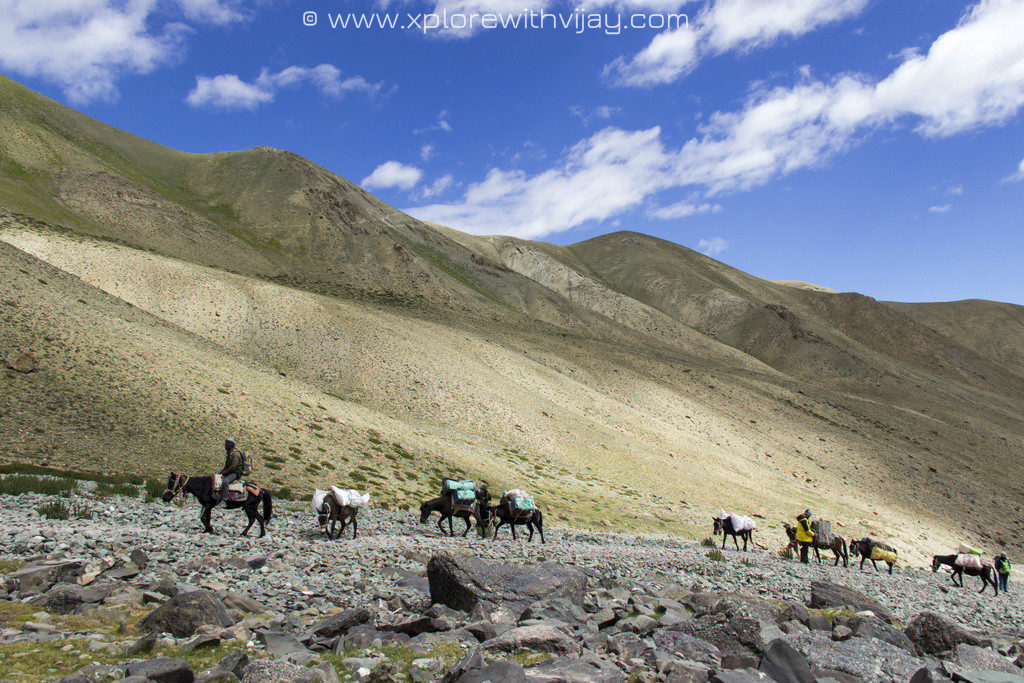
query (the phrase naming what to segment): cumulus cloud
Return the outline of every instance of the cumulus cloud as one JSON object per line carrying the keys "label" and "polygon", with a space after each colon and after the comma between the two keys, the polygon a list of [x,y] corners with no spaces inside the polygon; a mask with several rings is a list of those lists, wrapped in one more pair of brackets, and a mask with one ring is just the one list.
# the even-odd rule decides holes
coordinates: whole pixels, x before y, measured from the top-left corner
{"label": "cumulus cloud", "polygon": [[683,218],[695,215],[710,213],[718,213],[722,208],[720,204],[707,202],[695,203],[688,201],[684,201],[666,206],[652,208],[646,212],[648,217],[666,220],[671,219]]}
{"label": "cumulus cloud", "polygon": [[114,101],[120,95],[116,84],[123,75],[149,73],[180,58],[192,26],[183,21],[210,24],[226,24],[244,18],[236,3],[217,0],[131,0],[62,0],[58,2],[34,0],[0,0],[0,67],[7,71],[44,79],[60,86],[70,101],[80,104],[96,101]]}
{"label": "cumulus cloud", "polygon": [[952,208],[952,204],[945,204],[943,205],[936,205],[929,207],[928,211],[931,213],[942,214],[947,213]]}
{"label": "cumulus cloud", "polygon": [[909,124],[923,137],[945,136],[1006,122],[1024,107],[1024,40],[1006,38],[1024,35],[1024,3],[1008,0],[984,0],[966,13],[956,26],[937,38],[927,50],[908,54],[889,76],[876,81],[860,75],[845,75],[829,81],[802,80],[794,86],[755,91],[738,111],[713,113],[695,136],[676,148],[666,147],[659,128],[635,131],[607,128],[576,144],[555,166],[531,176],[519,170],[491,169],[483,180],[469,185],[459,202],[410,208],[414,215],[482,234],[506,233],[526,237],[535,237],[618,216],[663,191],[682,187],[703,194],[705,203],[718,194],[749,189],[798,170],[821,165],[876,131]]}
{"label": "cumulus cloud", "polygon": [[714,256],[720,254],[726,250],[731,245],[728,241],[720,237],[713,237],[699,240],[698,245],[698,250],[709,256]]}
{"label": "cumulus cloud", "polygon": [[438,196],[454,186],[455,180],[453,174],[446,174],[437,178],[433,183],[428,186],[423,188],[421,195],[424,199],[429,199]]}
{"label": "cumulus cloud", "polygon": [[360,184],[366,189],[376,189],[397,188],[408,191],[418,184],[423,174],[421,169],[392,160],[382,163],[368,176],[363,179]]}
{"label": "cumulus cloud", "polygon": [[672,82],[684,76],[694,69],[703,56],[734,50],[747,50],[764,46],[788,37],[796,37],[861,13],[869,0],[787,0],[775,2],[760,0],[717,0],[708,4],[692,23],[656,35],[644,49],[630,57],[622,56],[605,66],[604,75],[616,85],[646,87]]}
{"label": "cumulus cloud", "polygon": [[234,74],[223,74],[211,77],[197,75],[195,87],[186,95],[185,101],[191,106],[225,109],[252,109],[274,100],[278,91],[283,88],[295,87],[304,83],[310,83],[325,96],[339,98],[349,92],[360,92],[376,96],[381,90],[383,84],[370,82],[361,76],[342,78],[340,70],[332,64],[321,64],[313,67],[290,66],[278,72],[271,72],[264,68],[253,82],[246,82]]}

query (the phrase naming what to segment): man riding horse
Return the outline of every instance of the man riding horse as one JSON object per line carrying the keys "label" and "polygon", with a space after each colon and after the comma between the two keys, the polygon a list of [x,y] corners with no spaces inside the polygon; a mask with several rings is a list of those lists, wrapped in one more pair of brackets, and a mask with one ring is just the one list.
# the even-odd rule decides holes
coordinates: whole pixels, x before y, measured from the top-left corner
{"label": "man riding horse", "polygon": [[237,447],[235,438],[228,438],[225,443],[226,456],[224,466],[220,472],[222,479],[222,484],[219,493],[221,498],[227,490],[228,485],[237,480],[242,476],[246,474],[246,454]]}

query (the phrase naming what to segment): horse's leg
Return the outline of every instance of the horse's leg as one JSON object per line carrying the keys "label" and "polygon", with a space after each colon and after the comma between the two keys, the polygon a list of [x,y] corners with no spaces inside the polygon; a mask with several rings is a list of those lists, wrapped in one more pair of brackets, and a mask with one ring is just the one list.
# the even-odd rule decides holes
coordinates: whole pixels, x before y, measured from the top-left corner
{"label": "horse's leg", "polygon": [[212,514],[213,505],[205,503],[203,509],[200,515],[200,519],[204,527],[204,533],[213,533],[213,529],[210,523],[211,514]]}
{"label": "horse's leg", "polygon": [[443,527],[443,523],[445,519],[445,516],[443,512],[441,512],[441,516],[437,523],[440,531],[444,536],[445,532]]}
{"label": "horse's leg", "polygon": [[471,528],[471,520],[468,514],[464,519],[466,526],[466,528],[463,534],[463,538],[467,537],[469,532]]}
{"label": "horse's leg", "polygon": [[535,523],[539,533],[542,544],[546,543],[545,542],[543,530],[543,521],[542,516],[538,510],[537,517]]}
{"label": "horse's leg", "polygon": [[497,517],[497,521],[494,527],[494,532],[491,540],[496,540],[498,533],[498,531],[504,522],[500,517]]}
{"label": "horse's leg", "polygon": [[819,549],[817,545],[816,544],[812,544],[817,561],[820,565],[822,562]]}
{"label": "horse's leg", "polygon": [[735,548],[739,552],[738,536],[735,534],[733,534],[733,537]]}
{"label": "horse's leg", "polygon": [[248,519],[248,523],[244,530],[242,531],[241,536],[245,537],[250,529],[256,521],[256,511],[255,506],[249,506],[247,505],[244,509]]}
{"label": "horse's leg", "polygon": [[357,516],[353,515],[351,519],[352,524],[353,528],[353,539],[357,538],[358,533],[357,526]]}
{"label": "horse's leg", "polygon": [[871,561],[875,571],[878,572],[876,559],[875,561],[873,558]]}
{"label": "horse's leg", "polygon": [[724,550],[726,545],[728,535],[724,529],[723,527],[722,534],[723,541],[722,544],[721,549]]}
{"label": "horse's leg", "polygon": [[518,540],[517,539],[516,530],[516,523],[514,520],[510,522],[510,527],[513,540],[514,541]]}
{"label": "horse's leg", "polygon": [[894,563],[888,563],[889,565],[889,574],[892,575],[893,573],[894,567]]}
{"label": "horse's leg", "polygon": [[348,523],[347,519],[343,516],[339,516],[339,523],[340,527],[337,534],[336,538],[341,538],[343,535]]}

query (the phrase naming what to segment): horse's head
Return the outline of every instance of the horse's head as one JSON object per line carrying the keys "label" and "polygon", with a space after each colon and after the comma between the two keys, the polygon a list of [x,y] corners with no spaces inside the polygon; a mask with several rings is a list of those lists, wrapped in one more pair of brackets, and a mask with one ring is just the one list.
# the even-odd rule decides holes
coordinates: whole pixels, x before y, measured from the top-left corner
{"label": "horse's head", "polygon": [[171,471],[168,478],[165,489],[161,497],[163,501],[169,503],[174,497],[179,478],[180,477]]}
{"label": "horse's head", "polygon": [[791,525],[787,523],[783,523],[784,530],[791,541],[796,539],[796,528]]}
{"label": "horse's head", "polygon": [[719,534],[723,529],[723,520],[719,517],[713,517],[713,535]]}
{"label": "horse's head", "polygon": [[432,511],[429,505],[429,502],[423,502],[420,507],[420,523],[423,524],[427,523],[431,512]]}
{"label": "horse's head", "polygon": [[325,531],[330,518],[330,505],[325,501],[321,506],[317,512],[318,516],[318,522],[321,532]]}
{"label": "horse's head", "polygon": [[932,565],[932,571],[936,573],[942,563],[939,556],[933,556]]}

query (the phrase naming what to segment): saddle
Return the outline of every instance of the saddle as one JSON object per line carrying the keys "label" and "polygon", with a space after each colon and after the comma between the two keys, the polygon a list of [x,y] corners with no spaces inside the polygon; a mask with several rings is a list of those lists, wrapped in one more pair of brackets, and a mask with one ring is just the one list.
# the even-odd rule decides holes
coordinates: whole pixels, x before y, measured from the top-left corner
{"label": "saddle", "polygon": [[229,502],[244,501],[250,493],[255,496],[260,495],[260,489],[256,486],[240,480],[236,480],[228,485],[226,490],[223,490],[223,477],[220,473],[212,475],[211,492],[214,496],[218,496],[223,500]]}

